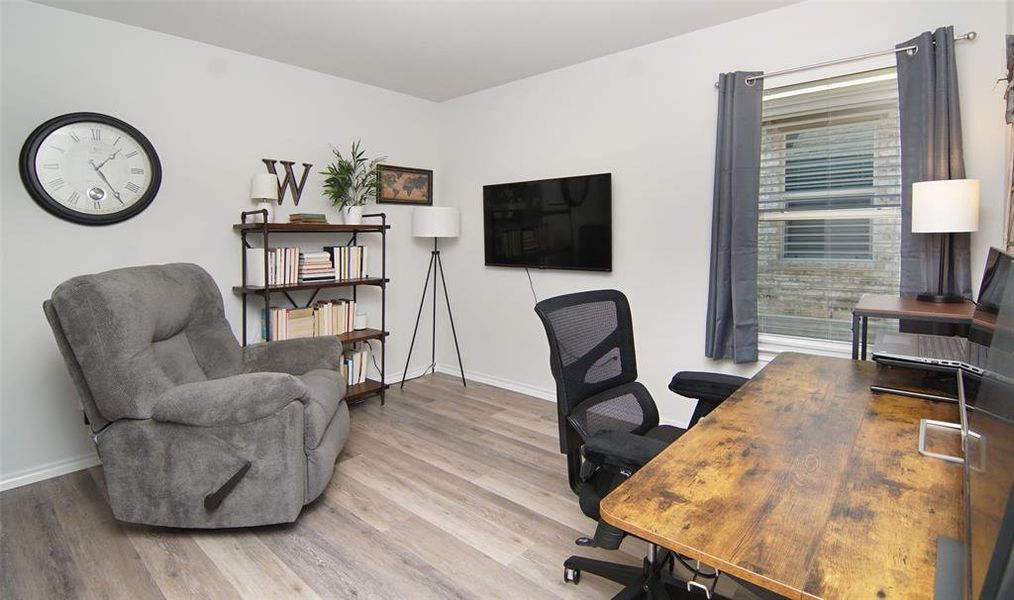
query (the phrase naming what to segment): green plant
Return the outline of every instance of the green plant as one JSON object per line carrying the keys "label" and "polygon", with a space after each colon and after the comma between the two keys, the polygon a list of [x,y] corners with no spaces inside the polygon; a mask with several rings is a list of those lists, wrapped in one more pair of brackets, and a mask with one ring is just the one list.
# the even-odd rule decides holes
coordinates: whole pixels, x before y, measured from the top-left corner
{"label": "green plant", "polygon": [[379,185],[377,165],[387,157],[379,157],[372,160],[367,159],[359,141],[353,142],[348,157],[344,156],[338,148],[331,147],[336,160],[328,165],[326,170],[319,173],[326,176],[323,186],[323,191],[330,199],[332,204],[341,210],[351,207],[365,205],[370,198],[376,196]]}

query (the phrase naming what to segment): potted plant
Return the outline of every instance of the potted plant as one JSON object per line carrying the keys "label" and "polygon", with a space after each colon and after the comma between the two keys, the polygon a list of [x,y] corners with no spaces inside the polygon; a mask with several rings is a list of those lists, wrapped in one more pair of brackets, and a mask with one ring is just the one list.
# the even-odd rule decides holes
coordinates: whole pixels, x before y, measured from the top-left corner
{"label": "potted plant", "polygon": [[326,176],[323,186],[324,192],[341,213],[346,224],[355,225],[361,224],[363,207],[369,199],[376,196],[379,184],[376,166],[387,157],[379,157],[372,160],[367,159],[359,141],[354,141],[348,156],[344,156],[338,148],[332,147],[335,161],[327,165],[327,170],[320,173]]}

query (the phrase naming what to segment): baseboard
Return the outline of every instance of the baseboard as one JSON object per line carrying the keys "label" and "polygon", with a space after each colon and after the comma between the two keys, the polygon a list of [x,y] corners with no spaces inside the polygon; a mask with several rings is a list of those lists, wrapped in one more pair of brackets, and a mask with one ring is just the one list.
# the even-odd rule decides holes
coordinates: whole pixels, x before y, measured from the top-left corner
{"label": "baseboard", "polygon": [[100,465],[101,461],[94,452],[89,454],[51,462],[40,466],[22,470],[9,475],[5,474],[0,479],[0,492],[85,469]]}
{"label": "baseboard", "polygon": [[[408,381],[422,376],[426,374],[430,371],[430,365],[425,365],[425,366],[410,368],[405,373],[405,380]],[[402,373],[397,373],[385,378],[388,385],[392,386],[399,385],[402,380]],[[440,370],[438,366],[438,371]]]}
{"label": "baseboard", "polygon": [[[523,394],[552,402],[556,402],[556,394],[555,390],[549,390],[474,371],[466,370],[465,375],[466,380],[471,380],[503,389]],[[462,374],[459,369],[438,364],[436,370],[441,373],[458,377]]]}

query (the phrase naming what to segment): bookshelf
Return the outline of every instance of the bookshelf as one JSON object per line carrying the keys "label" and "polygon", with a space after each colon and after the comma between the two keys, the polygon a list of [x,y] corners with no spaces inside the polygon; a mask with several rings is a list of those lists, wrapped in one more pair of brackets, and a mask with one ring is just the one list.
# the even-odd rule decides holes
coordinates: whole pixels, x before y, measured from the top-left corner
{"label": "bookshelf", "polygon": [[[389,386],[383,382],[386,369],[386,343],[389,333],[386,328],[386,296],[389,280],[386,276],[386,236],[390,227],[386,222],[386,213],[367,214],[362,217],[371,221],[360,225],[301,223],[280,223],[250,222],[251,218],[258,215],[266,222],[266,211],[254,211],[242,212],[240,222],[232,227],[240,235],[242,264],[241,285],[233,287],[233,292],[242,296],[243,332],[243,346],[248,345],[247,320],[249,302],[259,298],[264,308],[270,308],[272,296],[280,294],[295,308],[311,307],[321,291],[329,289],[351,288],[353,302],[357,300],[359,287],[368,286],[379,288],[381,297],[380,329],[356,330],[335,336],[344,344],[349,344],[374,340],[380,343],[380,382],[369,378],[364,383],[348,386],[345,397],[347,401],[354,402],[372,395],[379,395],[382,405],[385,400],[385,392]],[[381,277],[303,282],[293,284],[256,286],[247,284],[247,250],[253,247],[248,240],[249,236],[259,236],[265,249],[271,249],[271,233],[278,234],[325,234],[348,235],[348,245],[356,245],[358,236],[362,234],[379,234],[381,238]],[[264,318],[268,341],[272,338],[271,311],[267,310]],[[310,292],[309,298],[303,303],[297,302],[293,294]],[[265,252],[265,273],[268,269],[267,252]]]}

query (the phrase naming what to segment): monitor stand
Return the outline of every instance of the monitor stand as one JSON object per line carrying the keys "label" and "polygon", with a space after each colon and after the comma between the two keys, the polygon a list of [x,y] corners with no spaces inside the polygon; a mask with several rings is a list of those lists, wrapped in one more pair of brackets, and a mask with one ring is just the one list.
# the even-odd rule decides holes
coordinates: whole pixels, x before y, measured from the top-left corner
{"label": "monitor stand", "polygon": [[936,567],[935,571],[934,594],[934,600],[952,600],[962,598],[962,592],[964,553],[963,544],[959,540],[941,536],[937,540]]}

